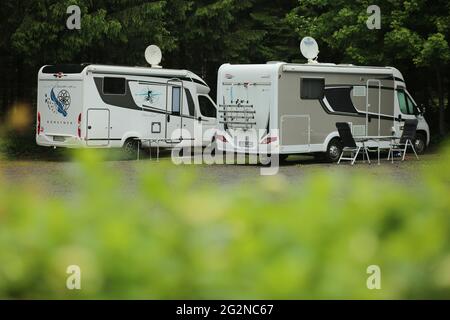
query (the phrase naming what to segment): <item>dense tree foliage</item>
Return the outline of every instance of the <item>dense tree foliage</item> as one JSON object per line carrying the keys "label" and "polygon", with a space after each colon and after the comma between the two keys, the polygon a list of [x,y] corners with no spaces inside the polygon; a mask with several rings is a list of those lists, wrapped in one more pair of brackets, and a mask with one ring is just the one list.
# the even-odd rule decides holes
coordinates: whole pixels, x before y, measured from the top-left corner
{"label": "dense tree foliage", "polygon": [[[217,69],[223,63],[259,63],[271,60],[304,62],[298,50],[299,39],[308,34],[318,39],[321,50],[319,61],[368,65],[392,65],[400,69],[407,78],[409,88],[419,102],[429,106],[427,118],[442,136],[445,132],[445,118],[450,114],[448,104],[450,93],[450,85],[448,69],[450,58],[449,40],[450,4],[447,0],[418,0],[400,1],[380,0],[376,3],[381,9],[381,30],[369,30],[365,24],[368,17],[367,8],[374,1],[322,0],[209,0],[187,1],[180,0],[162,1],[122,0],[2,0],[0,15],[0,70],[2,77],[0,92],[0,117],[16,102],[22,100],[34,102],[37,71],[42,64],[87,62],[129,65],[145,65],[143,54],[145,47],[152,43],[159,45],[164,53],[163,66],[170,68],[187,68],[204,77],[214,89]],[[82,10],[82,30],[70,30],[66,29],[67,7],[76,3]]]}

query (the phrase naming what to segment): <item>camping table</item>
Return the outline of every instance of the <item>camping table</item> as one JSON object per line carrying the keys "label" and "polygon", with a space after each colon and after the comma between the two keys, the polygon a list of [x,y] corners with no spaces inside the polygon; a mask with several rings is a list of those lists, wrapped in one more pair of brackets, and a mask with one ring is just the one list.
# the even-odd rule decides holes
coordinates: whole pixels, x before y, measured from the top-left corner
{"label": "camping table", "polygon": [[[372,140],[377,142],[382,141],[384,141],[398,139],[398,137],[394,136],[362,136],[360,137],[354,137],[355,141],[368,141]],[[379,143],[377,149],[378,153],[378,165],[380,165],[380,148]]]}

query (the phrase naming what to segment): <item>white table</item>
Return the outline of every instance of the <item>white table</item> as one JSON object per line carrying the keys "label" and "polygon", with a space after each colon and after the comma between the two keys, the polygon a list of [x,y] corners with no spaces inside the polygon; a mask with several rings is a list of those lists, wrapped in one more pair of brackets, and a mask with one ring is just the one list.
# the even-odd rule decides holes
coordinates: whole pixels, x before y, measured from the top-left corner
{"label": "white table", "polygon": [[[369,141],[373,141],[377,142],[381,141],[394,140],[399,138],[395,136],[357,136],[359,137],[354,137],[355,141],[364,142]],[[378,155],[378,165],[380,165],[380,147],[379,142],[377,147]]]}

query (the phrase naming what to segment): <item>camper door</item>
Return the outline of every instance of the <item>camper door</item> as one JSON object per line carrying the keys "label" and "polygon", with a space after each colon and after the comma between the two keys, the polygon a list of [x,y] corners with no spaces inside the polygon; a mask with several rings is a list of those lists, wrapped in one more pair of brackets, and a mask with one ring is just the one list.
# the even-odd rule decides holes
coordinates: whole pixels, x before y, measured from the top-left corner
{"label": "camper door", "polygon": [[88,146],[98,146],[96,147],[104,146],[108,146],[110,142],[110,112],[108,109],[94,108],[90,108],[87,112],[87,136],[86,138]]}
{"label": "camper door", "polygon": [[394,126],[398,136],[400,136],[403,130],[404,120],[411,119],[416,119],[417,107],[410,96],[406,89],[401,88],[396,90],[396,103],[398,106],[396,114],[396,118],[401,120],[395,122]]}
{"label": "camper door", "polygon": [[144,137],[154,139],[165,139],[166,113],[166,83],[146,82],[134,82],[129,84],[133,92],[135,92],[134,96],[136,103],[142,107],[142,113],[145,123],[145,133]]}
{"label": "camper door", "polygon": [[178,80],[169,80],[167,84],[167,95],[166,113],[167,111],[166,120],[166,139],[170,141],[178,142],[183,139],[183,136],[181,128],[183,127],[183,116],[182,118],[183,110],[184,90],[182,81]]}

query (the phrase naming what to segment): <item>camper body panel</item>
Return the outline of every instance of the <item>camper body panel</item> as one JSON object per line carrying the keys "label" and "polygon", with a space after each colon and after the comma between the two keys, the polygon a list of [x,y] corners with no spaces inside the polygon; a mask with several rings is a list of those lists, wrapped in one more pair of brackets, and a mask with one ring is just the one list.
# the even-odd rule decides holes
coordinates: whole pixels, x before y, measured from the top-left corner
{"label": "camper body panel", "polygon": [[[429,139],[429,128],[423,116],[418,113],[405,115],[399,110],[398,95],[399,85],[409,97],[402,75],[397,69],[389,67],[359,67],[351,65],[317,64],[307,64],[303,65],[278,63],[264,65],[222,65],[218,74],[218,84],[217,101],[219,108],[225,108],[231,116],[237,101],[229,105],[235,99],[245,102],[250,91],[242,85],[255,82],[267,73],[271,77],[266,77],[269,83],[270,95],[264,101],[270,102],[270,109],[260,104],[255,106],[256,118],[262,118],[261,113],[270,119],[266,132],[264,126],[256,122],[252,128],[232,130],[227,123],[219,124],[219,131],[226,141],[218,141],[219,150],[243,153],[275,153],[286,154],[326,152],[332,140],[340,138],[336,128],[336,122],[349,122],[354,136],[401,136],[403,119],[417,118],[419,122],[418,129],[423,131]],[[322,83],[324,96],[310,98],[307,94],[314,94],[314,83]],[[386,140],[376,141],[366,141],[367,146],[387,148],[390,142]],[[235,88],[240,86],[240,94],[236,97],[236,89],[232,99],[230,93],[230,85]],[[302,86],[308,89],[302,94]],[[242,141],[249,141],[254,143],[243,144]],[[253,97],[250,102],[259,100]],[[255,135],[255,131],[264,132]],[[266,110],[271,111],[267,115]]]}
{"label": "camper body panel", "polygon": [[[278,104],[279,116],[278,126],[280,133],[280,153],[325,152],[331,139],[338,137],[335,122],[350,122],[354,136],[391,136],[394,122],[394,95],[393,78],[386,79],[386,75],[371,74],[367,73],[363,76],[359,74],[322,72],[317,72],[308,71],[295,71],[283,72],[279,81],[279,100]],[[323,79],[325,86],[325,94],[323,99],[301,99],[301,85],[302,79]],[[380,109],[382,115],[379,120],[378,113],[379,100],[381,100]],[[368,101],[370,106],[366,111],[366,101]],[[366,85],[369,78],[378,81],[371,81]],[[380,80],[381,89],[377,85]],[[369,117],[365,117],[368,112]]]}
{"label": "camper body panel", "polygon": [[[136,139],[141,140],[143,146],[164,147],[205,145],[211,141],[216,123],[216,119],[212,112],[206,117],[201,115],[199,101],[208,95],[209,89],[203,80],[189,71],[125,67],[90,65],[76,75],[61,75],[65,78],[77,77],[81,89],[70,93],[71,98],[81,101],[76,125],[67,132],[60,126],[56,126],[52,135],[47,135],[39,130],[36,135],[36,141],[39,145],[65,147],[92,147],[99,148],[122,147],[127,139]],[[44,73],[40,70],[38,88],[48,89],[48,85],[44,85],[44,78],[58,85],[61,81],[55,81],[55,75]],[[38,98],[38,115],[47,114],[46,105],[41,102],[43,95],[40,91]],[[55,136],[66,135],[71,139],[55,141]],[[213,102],[211,108],[215,108]]]}
{"label": "camper body panel", "polygon": [[[226,136],[227,142],[217,140],[217,145],[219,150],[242,153],[257,154],[267,147],[267,144],[260,144],[270,132],[274,132],[277,128],[278,98],[278,79],[281,69],[281,63],[274,63],[273,64],[257,65],[232,65],[228,64],[222,65],[218,72],[217,97],[217,101],[219,110],[218,121],[218,129]],[[275,149],[279,142],[274,141],[271,147]],[[226,108],[219,106],[231,106]]]}
{"label": "camper body panel", "polygon": [[61,146],[76,147],[82,144],[78,137],[79,118],[83,111],[85,86],[83,74],[68,74],[63,77],[56,77],[52,75],[41,75],[38,82],[37,99],[37,119],[36,140],[38,144],[46,146]]}

